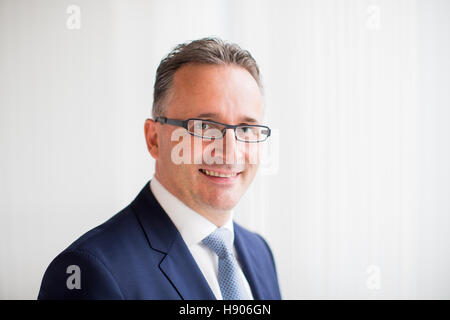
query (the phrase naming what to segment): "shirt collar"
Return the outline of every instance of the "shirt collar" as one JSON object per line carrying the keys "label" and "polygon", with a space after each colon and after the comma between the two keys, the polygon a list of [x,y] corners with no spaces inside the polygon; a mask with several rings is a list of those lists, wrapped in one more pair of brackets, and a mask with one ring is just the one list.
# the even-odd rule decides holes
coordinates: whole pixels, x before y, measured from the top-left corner
{"label": "shirt collar", "polygon": [[[199,243],[216,229],[217,226],[201,215],[190,208],[171,193],[153,176],[152,180],[150,182],[150,189],[161,206],[175,225],[188,247]],[[232,238],[232,243],[234,242],[233,211],[231,211],[230,219],[221,227],[228,228],[231,232]]]}

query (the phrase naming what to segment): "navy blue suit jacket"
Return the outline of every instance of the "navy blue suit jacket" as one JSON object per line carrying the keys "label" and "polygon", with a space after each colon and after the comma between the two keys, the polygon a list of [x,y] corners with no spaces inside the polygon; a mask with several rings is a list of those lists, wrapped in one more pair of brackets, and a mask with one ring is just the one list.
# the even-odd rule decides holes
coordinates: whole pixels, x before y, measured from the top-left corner
{"label": "navy blue suit jacket", "polygon": [[[148,182],[133,202],[106,222],[83,235],[55,258],[45,272],[37,299],[216,299],[212,291],[177,229],[153,195]],[[269,247],[262,237],[234,223],[235,239],[235,248],[243,270],[255,299],[281,299],[274,261]],[[79,289],[67,284],[68,280],[74,273],[73,269],[67,268],[74,265],[79,267]]]}

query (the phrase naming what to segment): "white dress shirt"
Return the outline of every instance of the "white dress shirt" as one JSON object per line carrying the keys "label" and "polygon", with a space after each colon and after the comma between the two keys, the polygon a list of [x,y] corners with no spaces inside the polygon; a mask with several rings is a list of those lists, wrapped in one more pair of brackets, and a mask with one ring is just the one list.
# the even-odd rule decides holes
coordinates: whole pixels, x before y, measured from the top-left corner
{"label": "white dress shirt", "polygon": [[[218,256],[210,249],[200,242],[215,230],[217,226],[201,215],[194,211],[173,195],[153,176],[149,186],[156,199],[175,225],[208,283],[211,289],[218,300],[223,300],[218,281]],[[250,287],[239,264],[239,272],[243,280],[245,289],[249,297],[253,298]],[[231,212],[230,218],[223,226],[231,231],[233,243],[234,243],[233,212]],[[234,246],[232,246],[236,257],[237,257]]]}

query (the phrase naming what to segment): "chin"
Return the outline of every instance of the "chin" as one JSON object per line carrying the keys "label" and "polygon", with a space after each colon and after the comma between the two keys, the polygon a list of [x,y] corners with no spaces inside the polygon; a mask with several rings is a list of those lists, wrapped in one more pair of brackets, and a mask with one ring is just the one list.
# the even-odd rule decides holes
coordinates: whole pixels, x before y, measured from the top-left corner
{"label": "chin", "polygon": [[207,199],[210,200],[205,202],[211,207],[217,210],[222,210],[226,211],[231,210],[237,205],[238,201],[239,200],[233,199],[224,199],[215,198],[211,199]]}
{"label": "chin", "polygon": [[232,209],[236,206],[234,205],[225,205],[221,204],[217,205],[218,204],[214,204],[210,206],[212,207],[212,208],[219,211],[229,211],[234,210]]}

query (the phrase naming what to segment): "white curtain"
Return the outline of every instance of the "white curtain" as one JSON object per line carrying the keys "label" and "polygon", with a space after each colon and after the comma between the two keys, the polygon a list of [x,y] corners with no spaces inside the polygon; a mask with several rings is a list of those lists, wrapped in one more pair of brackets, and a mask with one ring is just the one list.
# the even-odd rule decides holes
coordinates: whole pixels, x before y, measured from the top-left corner
{"label": "white curtain", "polygon": [[14,0],[0,0],[0,219],[0,299],[36,299],[44,270],[55,256],[83,233],[101,223],[127,205],[152,176],[154,163],[146,149],[143,128],[145,118],[150,117],[154,76],[159,62],[176,44],[206,36],[217,36],[239,44],[251,52],[259,63],[265,87],[266,122],[275,132],[266,146],[265,160],[254,183],[235,210],[236,219],[247,227],[260,233],[267,239],[275,254],[283,299],[347,299],[450,298],[450,142],[450,2],[443,0],[418,0],[202,1]]}

